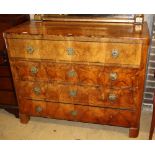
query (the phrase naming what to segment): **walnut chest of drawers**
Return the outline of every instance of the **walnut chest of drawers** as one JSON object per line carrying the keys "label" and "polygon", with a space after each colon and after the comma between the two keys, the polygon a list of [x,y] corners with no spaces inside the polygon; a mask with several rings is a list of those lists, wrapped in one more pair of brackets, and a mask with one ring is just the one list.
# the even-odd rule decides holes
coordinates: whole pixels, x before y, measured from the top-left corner
{"label": "walnut chest of drawers", "polygon": [[143,23],[143,30],[140,32],[135,32],[133,25],[127,24],[97,23],[99,24],[81,22],[75,23],[77,22],[28,22],[11,29],[4,33],[4,37],[6,41],[10,64],[20,109],[20,118],[22,123],[28,123],[30,116],[37,116],[74,121],[86,122],[126,127],[129,127],[129,136],[134,137],[138,136],[140,121],[141,107],[143,95],[147,57],[147,51],[149,42],[148,31],[146,23]]}

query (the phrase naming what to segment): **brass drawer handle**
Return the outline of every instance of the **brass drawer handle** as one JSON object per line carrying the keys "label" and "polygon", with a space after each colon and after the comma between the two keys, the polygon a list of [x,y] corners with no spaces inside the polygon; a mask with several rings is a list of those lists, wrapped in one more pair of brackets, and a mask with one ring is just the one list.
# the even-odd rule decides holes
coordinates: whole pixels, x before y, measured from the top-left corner
{"label": "brass drawer handle", "polygon": [[117,77],[118,77],[116,72],[112,72],[111,74],[110,72],[110,79],[113,81],[117,79]]}
{"label": "brass drawer handle", "polygon": [[33,90],[36,95],[40,95],[41,94],[41,90],[40,87],[34,87],[34,89]]}
{"label": "brass drawer handle", "polygon": [[34,50],[35,49],[31,46],[28,46],[26,49],[27,53],[29,54],[33,54]]}
{"label": "brass drawer handle", "polygon": [[74,110],[69,113],[73,116],[77,116],[78,112]]}
{"label": "brass drawer handle", "polygon": [[75,90],[70,90],[69,93],[70,96],[73,97],[77,96],[77,91]]}
{"label": "brass drawer handle", "polygon": [[38,68],[34,66],[31,67],[31,72],[32,74],[36,74],[38,72]]}
{"label": "brass drawer handle", "polygon": [[68,72],[68,76],[71,77],[75,77],[77,75],[76,72],[77,71],[71,70]]}
{"label": "brass drawer handle", "polygon": [[117,58],[119,55],[119,51],[115,49],[113,49],[111,53],[112,58]]}
{"label": "brass drawer handle", "polygon": [[43,109],[41,108],[43,107],[37,106],[35,107],[35,111],[39,113],[42,112]]}
{"label": "brass drawer handle", "polygon": [[116,94],[109,94],[109,100],[111,101],[115,101],[117,98]]}
{"label": "brass drawer handle", "polygon": [[67,54],[71,56],[75,54],[74,51],[74,49],[72,48],[67,48]]}

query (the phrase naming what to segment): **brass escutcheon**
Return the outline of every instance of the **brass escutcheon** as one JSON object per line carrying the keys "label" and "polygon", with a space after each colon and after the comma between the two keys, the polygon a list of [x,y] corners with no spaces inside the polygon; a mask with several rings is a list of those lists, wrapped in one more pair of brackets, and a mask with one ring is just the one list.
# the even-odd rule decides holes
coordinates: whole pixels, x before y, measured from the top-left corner
{"label": "brass escutcheon", "polygon": [[109,100],[111,101],[115,101],[117,98],[116,94],[109,94]]}
{"label": "brass escutcheon", "polygon": [[34,87],[34,89],[33,90],[36,95],[40,95],[41,91],[40,87]]}
{"label": "brass escutcheon", "polygon": [[67,54],[71,56],[74,55],[74,49],[69,47],[68,49],[67,47]]}
{"label": "brass escutcheon", "polygon": [[70,89],[69,94],[71,97],[75,97],[77,95],[77,91],[75,90],[71,90]]}
{"label": "brass escutcheon", "polygon": [[32,54],[34,51],[34,50],[32,46],[28,46],[26,49],[26,50],[28,54]]}
{"label": "brass escutcheon", "polygon": [[113,49],[111,53],[112,57],[113,58],[117,58],[119,55],[119,51],[115,49]]}
{"label": "brass escutcheon", "polygon": [[77,116],[78,112],[74,110],[70,112],[72,116]]}
{"label": "brass escutcheon", "polygon": [[38,68],[34,66],[31,67],[31,72],[32,74],[36,74],[38,72]]}
{"label": "brass escutcheon", "polygon": [[71,77],[75,77],[77,75],[76,72],[77,71],[71,70],[68,72],[68,76]]}
{"label": "brass escutcheon", "polygon": [[42,112],[42,107],[38,106],[36,106],[35,109],[35,111],[39,113]]}
{"label": "brass escutcheon", "polygon": [[111,74],[110,72],[110,79],[113,81],[117,79],[117,73],[116,72],[112,72]]}

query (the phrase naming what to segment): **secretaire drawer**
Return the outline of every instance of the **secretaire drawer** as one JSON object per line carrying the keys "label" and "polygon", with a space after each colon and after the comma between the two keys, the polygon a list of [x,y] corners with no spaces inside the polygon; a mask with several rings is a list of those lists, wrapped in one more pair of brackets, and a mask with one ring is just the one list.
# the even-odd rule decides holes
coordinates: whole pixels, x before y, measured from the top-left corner
{"label": "secretaire drawer", "polygon": [[137,67],[140,65],[141,59],[141,44],[136,44],[114,43],[110,43],[92,42],[88,42],[66,41],[61,41],[39,40],[32,40],[8,39],[8,45],[9,49],[10,57],[31,58],[38,59],[47,59],[63,61],[85,62],[99,63],[112,64],[123,65]]}

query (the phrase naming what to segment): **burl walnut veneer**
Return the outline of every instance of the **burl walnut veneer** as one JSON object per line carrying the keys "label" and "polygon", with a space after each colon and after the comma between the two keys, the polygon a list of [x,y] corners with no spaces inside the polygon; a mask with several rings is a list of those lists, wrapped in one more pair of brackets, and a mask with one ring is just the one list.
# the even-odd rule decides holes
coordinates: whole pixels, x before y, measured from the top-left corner
{"label": "burl walnut veneer", "polygon": [[4,33],[14,82],[20,110],[20,118],[22,123],[28,123],[30,116],[38,116],[51,118],[94,123],[120,126],[129,128],[129,137],[138,137],[140,123],[141,107],[143,96],[144,85],[149,39],[147,24],[143,23],[143,28],[141,32],[136,32],[133,24],[110,23],[76,22],[50,22],[35,21],[31,22],[28,22],[11,29]]}

